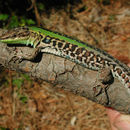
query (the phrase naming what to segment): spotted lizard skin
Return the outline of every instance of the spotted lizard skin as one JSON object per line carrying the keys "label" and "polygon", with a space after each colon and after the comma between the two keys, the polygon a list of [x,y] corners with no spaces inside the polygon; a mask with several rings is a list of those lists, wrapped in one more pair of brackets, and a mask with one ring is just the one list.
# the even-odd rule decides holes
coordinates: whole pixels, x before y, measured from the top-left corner
{"label": "spotted lizard skin", "polygon": [[[110,68],[110,69],[112,73],[113,77],[117,78],[128,90],[129,94],[130,92],[130,68],[120,62],[105,52],[99,49],[85,43],[73,39],[74,42],[77,42],[84,46],[81,46],[68,41],[63,38],[56,37],[48,34],[48,35],[40,31],[36,31],[35,29],[27,27],[20,27],[11,30],[7,32],[0,37],[0,41],[7,43],[22,43],[28,45],[30,44],[31,45],[35,48],[40,48],[42,53],[43,52],[53,54],[68,59],[89,69],[96,70],[96,71],[105,68]],[[70,38],[65,35],[63,35],[58,33],[50,32],[61,36],[70,39]]]}

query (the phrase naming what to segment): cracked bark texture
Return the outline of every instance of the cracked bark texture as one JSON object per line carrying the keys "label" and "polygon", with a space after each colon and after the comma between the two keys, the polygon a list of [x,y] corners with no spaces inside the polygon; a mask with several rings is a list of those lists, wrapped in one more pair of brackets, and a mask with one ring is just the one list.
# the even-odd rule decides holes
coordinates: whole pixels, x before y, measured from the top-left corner
{"label": "cracked bark texture", "polygon": [[[21,57],[26,57],[30,55],[32,55],[34,49],[29,47],[23,46],[8,46],[5,44],[1,44],[0,42],[0,64],[5,67],[18,72],[28,73],[31,76],[37,79],[41,79],[48,82],[53,84],[54,87],[61,88],[67,91],[70,91],[75,94],[80,95],[93,101],[108,107],[111,107],[123,113],[130,114],[130,96],[127,92],[126,88],[116,79],[114,79],[114,83],[113,83],[108,87],[107,92],[108,97],[107,97],[105,92],[102,93],[97,96],[95,96],[95,91],[93,87],[101,83],[97,80],[98,78],[99,72],[88,69],[83,67],[63,58],[49,54],[44,53],[39,61],[35,62],[24,60],[20,62],[18,62]],[[100,91],[100,87],[95,89],[99,89]],[[109,100],[109,104],[107,104],[108,102]]]}

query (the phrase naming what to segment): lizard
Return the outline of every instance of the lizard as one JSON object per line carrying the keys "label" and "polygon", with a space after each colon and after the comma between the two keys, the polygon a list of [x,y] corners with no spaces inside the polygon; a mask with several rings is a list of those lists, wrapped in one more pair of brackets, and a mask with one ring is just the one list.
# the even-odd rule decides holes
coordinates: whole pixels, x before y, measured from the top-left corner
{"label": "lizard", "polygon": [[103,79],[102,80],[102,85],[106,87],[113,78],[117,78],[123,85],[127,90],[127,91],[130,95],[130,68],[113,57],[109,54],[104,51],[93,46],[78,40],[76,40],[72,38],[62,34],[55,32],[43,28],[33,27],[29,27],[25,26],[23,27],[19,27],[9,30],[1,36],[0,37],[0,42],[8,44],[17,44],[30,45],[37,49],[39,51],[45,53],[49,53],[67,59],[71,60],[71,61],[84,67],[95,71],[102,71],[102,73],[106,72],[107,73]]}

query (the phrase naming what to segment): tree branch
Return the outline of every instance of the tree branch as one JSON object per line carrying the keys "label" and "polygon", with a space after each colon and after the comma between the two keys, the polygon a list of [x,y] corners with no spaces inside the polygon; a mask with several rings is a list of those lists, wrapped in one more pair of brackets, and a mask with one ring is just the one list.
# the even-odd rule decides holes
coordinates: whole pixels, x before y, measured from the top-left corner
{"label": "tree branch", "polygon": [[[27,73],[35,78],[44,80],[45,81],[52,83],[55,87],[64,89],[64,90],[73,92],[75,94],[80,95],[89,99],[93,101],[108,107],[111,107],[121,112],[125,113],[130,114],[130,96],[127,92],[125,87],[116,79],[114,79],[114,82],[107,88],[106,92],[104,91],[96,96],[95,95],[95,91],[100,91],[100,87],[93,87],[96,86],[101,82],[97,81],[99,72],[88,69],[85,68],[70,61],[60,57],[49,54],[45,54],[37,56],[35,59],[36,62],[34,62],[26,60],[19,62],[21,57],[25,57],[29,55],[32,55],[34,49],[29,47],[24,46],[20,46],[20,45],[16,47],[15,45],[9,46],[5,44],[0,43],[0,64],[5,67],[16,71],[21,72]],[[0,32],[1,34],[1,29]]]}

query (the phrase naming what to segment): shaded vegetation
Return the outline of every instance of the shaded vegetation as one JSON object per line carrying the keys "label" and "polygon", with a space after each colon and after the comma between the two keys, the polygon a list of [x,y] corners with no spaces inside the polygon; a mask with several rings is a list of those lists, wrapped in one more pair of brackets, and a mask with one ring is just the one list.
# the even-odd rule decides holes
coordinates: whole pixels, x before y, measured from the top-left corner
{"label": "shaded vegetation", "polygon": [[39,0],[35,3],[35,1],[33,0],[23,0],[17,1],[19,0],[1,0],[0,3],[0,27],[7,28],[13,28],[19,26],[32,25],[36,25],[36,22],[37,16],[35,16],[40,14],[36,14],[35,9],[35,5],[39,13],[43,11],[46,11],[46,13],[50,13],[50,11],[52,8],[59,9],[63,8],[65,9],[68,4],[72,4],[79,3],[82,1],[80,0],[52,0],[54,1],[50,0],[46,1],[47,0]]}
{"label": "shaded vegetation", "polygon": [[[33,25],[37,25],[40,26],[41,22],[39,22],[40,17],[40,13],[44,12],[43,11],[47,13],[45,14],[49,14],[51,13],[51,9],[53,9],[55,8],[56,10],[63,9],[66,11],[69,11],[70,14],[75,5],[83,3],[82,2],[82,0],[47,0],[36,0],[38,1],[32,0],[1,0],[0,3],[0,27],[5,28],[13,28],[15,27],[29,25],[29,26]],[[97,0],[98,3],[102,3],[102,4],[106,5],[110,4],[110,0]],[[79,12],[84,11],[87,7],[83,5],[78,11]]]}

